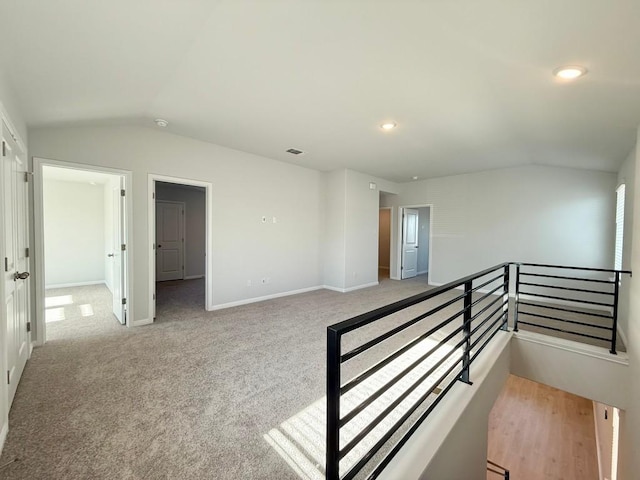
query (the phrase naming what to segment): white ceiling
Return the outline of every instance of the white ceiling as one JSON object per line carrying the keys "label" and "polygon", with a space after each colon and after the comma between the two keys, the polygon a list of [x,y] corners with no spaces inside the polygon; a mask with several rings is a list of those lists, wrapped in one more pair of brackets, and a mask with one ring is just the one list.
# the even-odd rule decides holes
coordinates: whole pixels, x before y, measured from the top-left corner
{"label": "white ceiling", "polygon": [[[398,181],[527,164],[542,164],[615,171],[634,145],[640,113],[640,1],[636,0],[418,0],[414,1],[340,0],[111,0],[103,3],[78,0],[5,0],[0,3],[0,18],[7,19],[0,30],[0,60],[24,108],[29,127],[66,123],[137,123],[153,126],[152,119],[161,117],[171,121],[167,131],[322,170],[346,167]],[[589,69],[589,75],[572,83],[557,81],[550,72],[562,64],[579,64]],[[398,123],[398,129],[385,133],[378,126],[387,119]],[[292,146],[306,153],[296,157],[284,151]]]}

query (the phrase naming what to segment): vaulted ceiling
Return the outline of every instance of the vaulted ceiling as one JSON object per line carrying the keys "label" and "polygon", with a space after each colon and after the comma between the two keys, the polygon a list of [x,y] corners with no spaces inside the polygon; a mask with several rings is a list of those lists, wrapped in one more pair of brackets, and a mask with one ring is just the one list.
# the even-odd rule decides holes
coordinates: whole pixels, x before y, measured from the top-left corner
{"label": "vaulted ceiling", "polygon": [[[116,0],[88,2],[84,0],[0,0],[0,66],[16,92],[30,127],[64,124],[142,124],[154,128],[153,119],[160,117],[170,121],[166,131],[326,171],[345,167],[398,181],[527,164],[541,164],[615,171],[634,145],[640,117],[640,2],[636,0],[422,0],[418,1],[336,0]],[[589,74],[573,82],[562,81],[551,75],[556,66],[576,64],[586,67]],[[378,126],[385,121],[397,122],[397,128],[386,133]],[[297,156],[284,152],[292,146],[305,152]]]}

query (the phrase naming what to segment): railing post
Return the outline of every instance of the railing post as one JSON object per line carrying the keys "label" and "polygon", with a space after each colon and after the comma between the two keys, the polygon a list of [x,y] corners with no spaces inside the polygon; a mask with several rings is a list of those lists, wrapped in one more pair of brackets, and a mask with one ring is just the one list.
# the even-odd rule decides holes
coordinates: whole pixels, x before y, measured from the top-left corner
{"label": "railing post", "polygon": [[620,273],[621,272],[617,271],[615,273],[614,295],[613,314],[613,321],[612,336],[610,353],[617,354],[616,350],[617,336],[618,310],[619,295]]}
{"label": "railing post", "polygon": [[513,329],[516,333],[518,330],[518,321],[519,301],[520,279],[520,265],[516,264],[515,268],[516,272],[515,277],[516,275],[515,288],[514,321],[514,325]]}
{"label": "railing post", "polygon": [[463,358],[463,368],[459,379],[464,383],[471,384],[469,371],[470,367],[471,322],[472,286],[472,281],[469,281],[464,284],[464,289],[465,293],[464,298],[463,329],[465,340]]}
{"label": "railing post", "polygon": [[508,331],[508,311],[509,289],[509,284],[510,280],[509,273],[510,266],[508,263],[504,268],[504,274],[503,281],[505,284],[503,296],[503,303],[506,296],[507,304],[503,307],[503,312],[504,320],[501,326],[501,330]]}
{"label": "railing post", "polygon": [[340,393],[341,343],[341,338],[340,333],[328,326],[327,333],[327,388],[326,397],[327,401],[326,446],[326,464],[325,469],[326,480],[339,480],[340,476],[339,469],[339,448]]}

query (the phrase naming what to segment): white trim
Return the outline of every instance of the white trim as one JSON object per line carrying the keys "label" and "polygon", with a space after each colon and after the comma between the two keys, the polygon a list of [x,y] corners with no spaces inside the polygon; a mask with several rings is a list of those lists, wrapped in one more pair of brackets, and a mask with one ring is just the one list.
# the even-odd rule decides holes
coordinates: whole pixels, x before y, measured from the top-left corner
{"label": "white trim", "polygon": [[9,428],[8,427],[8,419],[6,416],[4,419],[4,423],[1,430],[0,431],[0,454],[2,453],[3,449],[7,436]]}
{"label": "white trim", "polygon": [[378,281],[377,281],[369,283],[360,285],[346,288],[342,288],[325,285],[324,284],[321,288],[342,293],[347,293],[353,291],[371,287],[380,285]]}
{"label": "white trim", "polygon": [[106,280],[97,280],[95,281],[80,282],[61,284],[45,285],[45,290],[55,289],[59,288],[63,288],[83,286],[96,285],[102,284],[106,285]]}
{"label": "white trim", "polygon": [[135,327],[147,325],[152,324],[154,323],[152,319],[147,318],[145,319],[136,320],[132,321],[132,326]]}
{"label": "white trim", "polygon": [[209,182],[177,177],[149,173],[147,183],[147,204],[148,226],[148,242],[147,246],[148,250],[149,266],[148,278],[149,284],[149,318],[153,323],[155,301],[153,297],[155,293],[155,251],[153,247],[155,242],[155,198],[151,195],[155,190],[155,182],[159,181],[181,185],[195,186],[205,188],[206,203],[205,206],[206,237],[205,250],[205,310],[210,311],[215,310],[213,286],[213,227],[212,223],[213,201],[213,184]]}
{"label": "white trim", "polygon": [[220,310],[253,303],[274,299],[282,297],[315,291],[320,290],[328,287],[320,286],[315,286],[306,288],[283,292],[259,297],[255,297],[247,299],[215,305],[210,310]]}
{"label": "white trim", "polygon": [[48,166],[87,171],[93,171],[115,175],[124,178],[124,183],[128,198],[125,203],[126,226],[125,231],[125,242],[127,246],[126,279],[123,289],[124,295],[127,300],[127,306],[126,325],[131,327],[135,299],[133,295],[134,275],[133,232],[133,189],[132,172],[128,170],[117,169],[88,164],[76,163],[37,157],[33,157],[34,222],[35,264],[36,278],[35,282],[36,312],[35,322],[37,327],[35,345],[44,345],[46,338],[46,330],[44,296],[45,287],[44,270],[44,241],[43,188],[43,167]]}
{"label": "white trim", "polygon": [[618,322],[617,331],[618,337],[620,338],[627,349],[629,348],[629,344],[627,340],[627,336],[625,332],[621,329],[620,325]]}
{"label": "white trim", "polygon": [[619,364],[629,366],[629,361],[628,356],[626,352],[620,352],[616,355],[611,354],[607,349],[577,342],[527,331],[520,330],[514,333],[514,337],[519,340],[548,346],[574,353],[578,353],[587,356]]}
{"label": "white trim", "polygon": [[191,276],[186,276],[185,275],[184,280],[191,280],[196,279],[205,278],[205,275],[189,275]]}
{"label": "white trim", "polygon": [[601,480],[605,480],[603,472],[603,468],[601,455],[600,451],[601,449],[600,434],[598,425],[597,414],[597,402],[592,400],[593,411],[594,419],[594,423],[596,446],[597,460],[598,464],[599,478]]}
{"label": "white trim", "polygon": [[0,118],[7,126],[9,130],[10,135],[13,137],[15,142],[17,143],[23,154],[27,154],[28,150],[27,145],[21,136],[14,124],[11,120],[9,116],[8,112],[0,100]]}

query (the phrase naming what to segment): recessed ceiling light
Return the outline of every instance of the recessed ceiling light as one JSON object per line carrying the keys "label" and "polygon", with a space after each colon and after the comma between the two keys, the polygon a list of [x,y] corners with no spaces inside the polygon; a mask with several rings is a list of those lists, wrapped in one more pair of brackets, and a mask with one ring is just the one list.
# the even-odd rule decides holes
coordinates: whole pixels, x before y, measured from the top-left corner
{"label": "recessed ceiling light", "polygon": [[91,184],[89,185],[94,185],[95,187],[96,183],[97,182],[93,181],[88,182]]}
{"label": "recessed ceiling light", "polygon": [[418,180],[418,176],[414,176],[413,175],[412,180]]}
{"label": "recessed ceiling light", "polygon": [[563,66],[558,68],[553,71],[553,73],[556,77],[567,80],[572,80],[581,77],[587,73],[587,68],[580,66],[573,65],[569,66]]}
{"label": "recessed ceiling light", "polygon": [[158,127],[162,127],[163,128],[167,127],[169,122],[163,119],[159,118],[155,119],[155,122]]}
{"label": "recessed ceiling light", "polygon": [[386,131],[392,130],[392,129],[396,128],[397,124],[394,122],[387,122],[380,125],[380,128]]}

